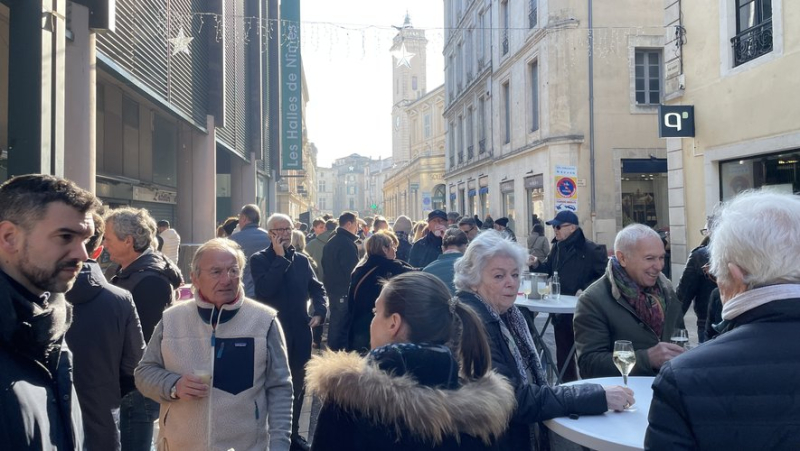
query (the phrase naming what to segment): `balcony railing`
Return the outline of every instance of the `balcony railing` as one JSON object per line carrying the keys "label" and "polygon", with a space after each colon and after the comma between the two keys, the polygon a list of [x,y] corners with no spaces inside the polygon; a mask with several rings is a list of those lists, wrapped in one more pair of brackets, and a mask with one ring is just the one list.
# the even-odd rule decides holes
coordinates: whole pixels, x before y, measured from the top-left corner
{"label": "balcony railing", "polygon": [[773,47],[773,38],[772,21],[771,18],[742,32],[731,39],[733,49],[734,61],[734,67],[759,57],[772,51]]}
{"label": "balcony railing", "polygon": [[475,146],[471,145],[467,147],[467,159],[469,160],[473,159],[474,155],[474,147]]}
{"label": "balcony railing", "polygon": [[529,14],[529,27],[532,28],[536,27],[537,23],[537,9],[533,3],[535,2],[531,2],[531,8]]}
{"label": "balcony railing", "polygon": [[450,166],[451,168],[455,167],[455,159],[454,155],[451,155],[450,158]]}
{"label": "balcony railing", "polygon": [[463,151],[462,151],[458,153],[458,163],[461,164],[464,162],[464,155]]}
{"label": "balcony railing", "polygon": [[508,31],[504,30],[503,34],[502,47],[502,55],[506,55],[508,53],[509,49]]}
{"label": "balcony railing", "polygon": [[486,138],[479,140],[479,154],[481,154],[485,153],[486,149]]}

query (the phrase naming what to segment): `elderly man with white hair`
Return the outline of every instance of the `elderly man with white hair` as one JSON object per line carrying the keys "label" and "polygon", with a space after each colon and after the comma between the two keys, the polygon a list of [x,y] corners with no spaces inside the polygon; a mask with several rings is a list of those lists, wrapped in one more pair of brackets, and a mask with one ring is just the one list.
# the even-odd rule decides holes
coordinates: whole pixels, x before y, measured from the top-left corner
{"label": "elderly man with white hair", "polygon": [[782,450],[797,449],[800,444],[800,405],[797,384],[800,376],[800,196],[764,191],[751,191],[739,195],[721,207],[710,247],[710,271],[716,277],[723,305],[722,316],[727,325],[723,333],[664,366],[653,384],[654,396],[649,415],[649,423],[644,446],[650,449],[757,449]]}
{"label": "elderly man with white hair", "polygon": [[631,340],[637,361],[630,375],[636,376],[654,376],[665,362],[682,353],[684,348],[669,342],[677,320],[681,313],[681,305],[670,282],[661,272],[664,266],[665,250],[660,236],[651,228],[641,224],[631,224],[618,233],[614,243],[615,255],[609,259],[604,276],[596,281],[579,297],[574,318],[575,339],[580,373],[583,378],[620,376],[612,360],[615,340]]}
{"label": "elderly man with white hair", "polygon": [[[282,214],[274,214],[268,218],[266,223],[271,242],[267,248],[254,254],[249,261],[255,288],[256,300],[276,309],[285,333],[288,357],[292,376],[294,394],[292,436],[292,450],[304,450],[310,448],[304,438],[299,435],[299,419],[304,396],[305,365],[311,358],[312,339],[311,328],[322,324],[327,312],[327,297],[322,283],[317,280],[308,256],[291,246],[293,227],[290,217]],[[308,316],[308,301],[310,297],[313,308],[313,317]]]}

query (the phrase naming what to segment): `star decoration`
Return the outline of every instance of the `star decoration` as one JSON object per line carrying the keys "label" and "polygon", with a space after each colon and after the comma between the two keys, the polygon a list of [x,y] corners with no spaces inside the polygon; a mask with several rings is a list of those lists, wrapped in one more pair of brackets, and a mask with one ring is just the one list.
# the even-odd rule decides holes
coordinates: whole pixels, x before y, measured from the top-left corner
{"label": "star decoration", "polygon": [[403,65],[409,68],[411,67],[410,61],[416,54],[407,51],[404,43],[402,43],[400,49],[393,54],[397,60],[397,67],[403,66]]}
{"label": "star decoration", "polygon": [[176,37],[168,40],[173,46],[172,50],[171,55],[174,56],[179,53],[182,52],[188,55],[190,54],[189,46],[194,38],[186,36],[182,27],[181,27]]}

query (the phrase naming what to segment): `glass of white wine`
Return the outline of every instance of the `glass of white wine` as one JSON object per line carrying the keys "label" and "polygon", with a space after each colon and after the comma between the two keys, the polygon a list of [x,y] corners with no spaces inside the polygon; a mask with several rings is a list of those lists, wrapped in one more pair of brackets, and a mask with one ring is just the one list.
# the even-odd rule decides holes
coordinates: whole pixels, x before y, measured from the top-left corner
{"label": "glass of white wine", "polygon": [[531,284],[532,282],[530,273],[522,273],[520,279],[520,285],[519,292],[523,294],[527,297],[531,294],[532,289]]}
{"label": "glass of white wine", "polygon": [[689,340],[688,335],[688,331],[685,329],[675,329],[672,334],[670,339],[673,344],[676,344],[684,348],[686,348]]}
{"label": "glass of white wine", "polygon": [[618,340],[614,342],[613,361],[615,365],[623,376],[624,385],[628,386],[628,377],[636,362],[636,358],[631,341],[623,340]]}
{"label": "glass of white wine", "polygon": [[548,283],[545,279],[545,281],[539,281],[537,284],[537,291],[541,298],[543,300],[547,299],[550,292],[550,288]]}

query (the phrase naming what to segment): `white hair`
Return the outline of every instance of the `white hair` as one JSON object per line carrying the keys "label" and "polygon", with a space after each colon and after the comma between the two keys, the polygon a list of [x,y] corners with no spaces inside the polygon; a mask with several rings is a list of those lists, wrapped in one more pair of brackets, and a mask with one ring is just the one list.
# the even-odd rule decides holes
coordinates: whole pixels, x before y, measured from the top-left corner
{"label": "white hair", "polygon": [[491,259],[497,257],[509,257],[515,260],[521,272],[527,261],[528,254],[526,249],[497,231],[493,230],[486,230],[470,242],[463,257],[459,258],[454,265],[454,285],[459,290],[465,290],[474,291],[481,280],[482,271]]}
{"label": "white hair", "polygon": [[287,215],[279,213],[272,214],[267,220],[266,223],[267,230],[272,227],[273,223],[279,220],[283,220],[289,223],[290,227],[293,227],[294,223],[291,218]]}
{"label": "white hair", "polygon": [[639,241],[640,241],[647,237],[653,237],[661,241],[661,238],[657,232],[651,228],[643,224],[630,224],[617,233],[614,243],[614,250],[623,254],[628,255],[633,251]]}
{"label": "white hair", "polygon": [[736,264],[745,274],[744,282],[750,289],[765,285],[800,282],[800,266],[798,260],[800,253],[800,196],[764,190],[743,192],[721,206],[716,216],[713,237],[709,246],[710,252],[710,271],[721,283],[731,283],[731,277],[728,264]]}

